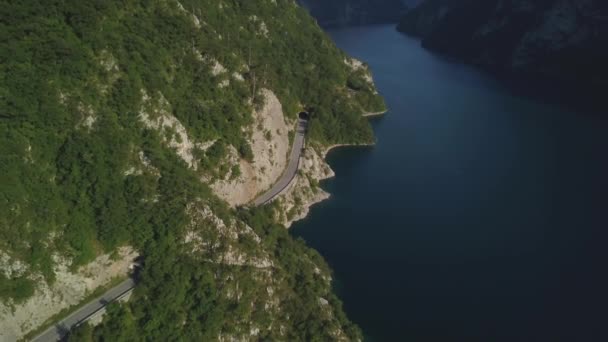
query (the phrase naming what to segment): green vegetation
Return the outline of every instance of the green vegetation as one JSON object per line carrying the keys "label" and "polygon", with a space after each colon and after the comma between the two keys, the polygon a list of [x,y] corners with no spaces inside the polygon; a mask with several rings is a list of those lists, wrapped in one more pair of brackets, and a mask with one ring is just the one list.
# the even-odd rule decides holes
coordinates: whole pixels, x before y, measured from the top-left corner
{"label": "green vegetation", "polygon": [[4,299],[11,298],[18,304],[32,295],[34,291],[34,282],[31,280],[24,277],[8,278],[3,274],[0,274],[0,299]]}
{"label": "green vegetation", "polygon": [[[136,298],[121,306],[112,306],[103,324],[93,329],[85,325],[71,334],[69,341],[105,341],[184,340],[200,341],[213,340],[220,334],[238,333],[238,328],[242,321],[255,322],[264,325],[273,322],[276,328],[260,333],[259,340],[320,341],[330,340],[333,326],[320,318],[318,303],[321,297],[326,298],[332,307],[337,309],[336,316],[337,328],[342,329],[350,338],[360,338],[361,334],[358,328],[348,321],[342,312],[340,302],[331,291],[330,283],[320,280],[314,267],[321,267],[324,273],[329,272],[328,267],[317,252],[305,246],[304,241],[293,239],[284,227],[274,224],[272,207],[239,213],[240,218],[249,224],[262,239],[261,246],[253,245],[248,248],[263,248],[270,251],[273,257],[278,263],[273,270],[273,278],[282,280],[275,290],[281,293],[283,312],[289,313],[290,317],[273,317],[265,308],[262,302],[254,299],[269,297],[265,288],[260,289],[256,278],[262,274],[246,268],[230,267],[209,263],[198,262],[191,256],[173,251],[170,241],[161,241],[146,259],[146,265],[153,263],[154,267],[144,267],[141,284],[136,288]],[[217,278],[222,272],[237,277],[243,293],[239,301],[223,297]],[[279,324],[285,324],[286,331],[280,334]]]}
{"label": "green vegetation", "polygon": [[[202,261],[185,252],[180,242],[190,221],[185,209],[193,202],[203,201],[227,222],[235,219],[247,221],[262,239],[261,245],[243,236],[237,246],[248,253],[266,251],[277,264],[272,275],[288,319],[282,322],[290,340],[323,340],[336,328],[355,338],[360,332],[347,321],[328,283],[313,271],[320,264],[330,274],[321,257],[274,224],[267,209],[238,215],[213,195],[200,176],[208,173],[217,178],[240,175],[240,170],[221,163],[232,146],[243,159],[253,160],[253,153],[242,128],[252,124],[252,107],[263,104],[257,90],[265,87],[277,93],[286,113],[294,118],[303,105],[311,111],[310,138],[318,144],[369,142],[373,139],[370,126],[360,113],[384,107],[361,71],[355,73],[344,63],[345,55],[335,47],[304,10],[291,1],[233,0],[192,0],[76,1],[2,1],[0,52],[0,249],[29,265],[29,273],[42,274],[48,283],[54,282],[53,254],[71,259],[74,271],[100,254],[124,245],[133,245],[144,257],[144,266],[136,293],[138,299],[125,307],[112,308],[105,323],[98,328],[78,331],[84,340],[133,340],[133,328],[144,340],[209,339],[235,332],[236,321],[264,323],[279,319],[250,304],[270,280],[261,281],[256,270]],[[146,128],[140,116],[143,112],[153,121],[162,115],[172,115],[182,123],[191,139],[198,142],[216,141],[208,150],[193,150],[200,169],[192,170],[165,142],[183,140],[174,127],[161,130]],[[34,282],[25,277],[10,279],[0,273],[0,300],[18,302],[32,295]],[[228,275],[242,287],[246,301],[228,300],[222,284]],[[337,327],[318,318],[318,297],[328,299]],[[279,335],[279,326],[265,332],[270,340]],[[217,62],[228,71],[217,73]],[[185,321],[190,327],[187,332],[181,331]]]}

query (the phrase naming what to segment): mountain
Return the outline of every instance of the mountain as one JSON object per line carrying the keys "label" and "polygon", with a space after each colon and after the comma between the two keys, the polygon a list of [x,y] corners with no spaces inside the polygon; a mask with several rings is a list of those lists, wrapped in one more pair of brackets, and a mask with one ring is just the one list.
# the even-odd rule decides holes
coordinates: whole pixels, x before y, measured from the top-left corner
{"label": "mountain", "polygon": [[[128,303],[109,306],[105,317],[94,327],[85,324],[70,340],[195,340],[360,340],[361,332],[345,316],[332,288],[332,272],[319,254],[291,236],[284,226],[305,214],[309,204],[327,197],[317,182],[333,174],[323,158],[328,145],[373,142],[372,128],[361,114],[384,109],[366,65],[347,56],[334,45],[305,10],[291,0],[154,0],[52,1],[4,1],[0,9],[0,183],[0,341],[32,338],[34,332],[124,277],[139,263],[138,284]],[[268,206],[247,209],[247,204],[277,181],[284,171],[301,110],[310,112],[306,146],[294,185]]]}
{"label": "mountain", "polygon": [[426,48],[495,70],[526,74],[538,74],[545,77],[567,81],[578,81],[595,84],[605,84],[608,80],[608,2],[599,0],[427,0],[405,15],[398,26],[399,31],[422,38],[422,45]]}
{"label": "mountain", "polygon": [[399,0],[334,0],[330,1],[320,0],[299,0],[300,4],[309,10],[312,16],[316,18],[321,26],[326,27],[338,27],[358,25],[388,23],[397,23],[402,15],[407,9],[406,2]]}

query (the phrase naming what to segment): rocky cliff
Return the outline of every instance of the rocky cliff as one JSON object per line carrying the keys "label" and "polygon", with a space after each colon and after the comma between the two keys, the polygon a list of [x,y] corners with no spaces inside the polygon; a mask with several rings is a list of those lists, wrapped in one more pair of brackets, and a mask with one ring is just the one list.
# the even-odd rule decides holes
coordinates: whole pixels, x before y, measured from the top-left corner
{"label": "rocky cliff", "polygon": [[424,47],[479,65],[496,70],[528,74],[539,74],[546,77],[583,83],[605,84],[608,80],[608,3],[599,0],[427,0],[405,15],[398,26],[398,30],[408,34],[420,36]]}

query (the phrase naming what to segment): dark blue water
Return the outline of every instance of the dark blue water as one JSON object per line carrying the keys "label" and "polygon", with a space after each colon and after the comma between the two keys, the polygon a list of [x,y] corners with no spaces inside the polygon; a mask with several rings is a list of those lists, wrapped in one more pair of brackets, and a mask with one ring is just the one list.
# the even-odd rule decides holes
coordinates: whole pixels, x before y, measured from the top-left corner
{"label": "dark blue water", "polygon": [[388,115],[373,122],[378,141],[374,148],[345,148],[330,153],[328,160],[338,176],[323,185],[334,197],[314,207],[309,217],[292,228],[293,234],[303,237],[311,246],[319,250],[334,269],[338,291],[349,317],[362,328],[370,341],[608,341],[607,271],[608,251],[608,122],[597,115],[558,104],[558,99],[528,97],[476,69],[440,58],[420,48],[418,42],[397,33],[389,25],[330,31],[339,47],[370,64],[378,87],[391,109]]}

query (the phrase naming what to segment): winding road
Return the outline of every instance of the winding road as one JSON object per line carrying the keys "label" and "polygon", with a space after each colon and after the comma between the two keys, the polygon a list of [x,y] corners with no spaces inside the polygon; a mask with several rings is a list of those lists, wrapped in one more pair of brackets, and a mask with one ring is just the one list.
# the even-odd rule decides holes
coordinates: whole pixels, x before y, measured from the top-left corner
{"label": "winding road", "polygon": [[271,201],[283,191],[291,182],[295,177],[298,170],[300,158],[304,145],[306,129],[308,124],[308,120],[300,118],[298,120],[298,125],[294,139],[293,144],[288,163],[288,165],[280,179],[266,192],[253,201],[253,206],[259,206],[267,203]]}
{"label": "winding road", "polygon": [[86,304],[65,318],[55,324],[31,340],[34,342],[53,342],[58,341],[65,337],[70,330],[75,327],[86,321],[94,315],[102,310],[110,303],[120,299],[130,293],[136,284],[133,278],[129,278],[108,291],[98,298]]}
{"label": "winding road", "polygon": [[[120,299],[132,291],[136,284],[132,278],[129,278],[108,291],[100,297],[88,303],[54,325],[50,327],[32,340],[34,342],[53,342],[58,341],[65,337],[71,329],[83,323],[102,310],[110,303]],[[298,170],[300,157],[304,146],[305,136],[308,124],[308,120],[299,117],[295,136],[287,167],[285,171],[278,181],[269,190],[253,201],[253,206],[259,206],[268,203],[282,192],[291,182],[295,177]]]}

